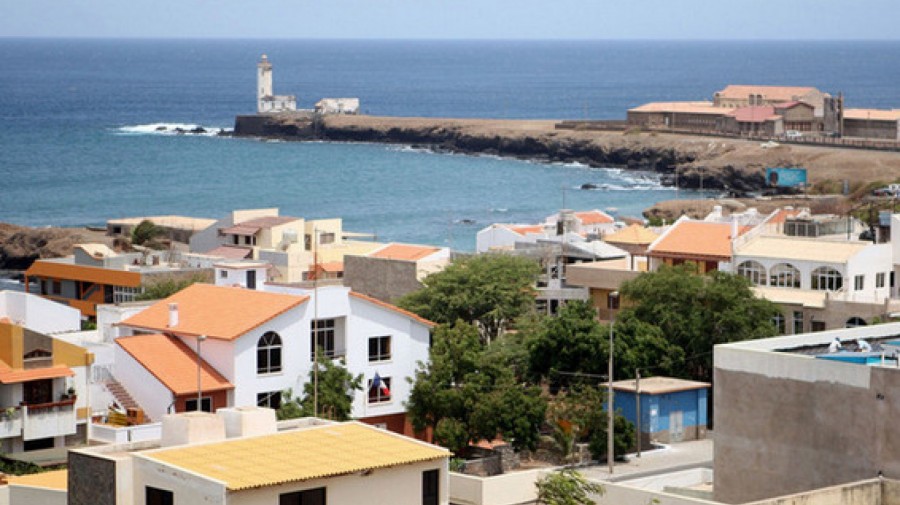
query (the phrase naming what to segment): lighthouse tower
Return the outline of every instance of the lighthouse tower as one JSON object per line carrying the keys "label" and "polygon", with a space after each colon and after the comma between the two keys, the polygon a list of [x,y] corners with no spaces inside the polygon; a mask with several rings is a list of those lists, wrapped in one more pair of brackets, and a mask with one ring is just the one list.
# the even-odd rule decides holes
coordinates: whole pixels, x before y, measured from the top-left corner
{"label": "lighthouse tower", "polygon": [[272,66],[265,54],[263,54],[260,61],[257,66],[258,70],[257,76],[258,78],[258,106],[259,112],[264,112],[263,107],[263,102],[264,98],[273,96],[272,75]]}
{"label": "lighthouse tower", "polygon": [[258,107],[258,113],[287,112],[296,110],[296,98],[292,95],[278,96],[274,95],[273,88],[272,66],[265,54],[263,54],[258,65],[257,79]]}

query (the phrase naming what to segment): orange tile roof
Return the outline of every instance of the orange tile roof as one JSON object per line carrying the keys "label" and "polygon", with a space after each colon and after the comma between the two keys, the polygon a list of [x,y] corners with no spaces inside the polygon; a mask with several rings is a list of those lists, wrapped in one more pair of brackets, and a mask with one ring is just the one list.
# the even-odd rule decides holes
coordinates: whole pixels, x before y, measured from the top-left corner
{"label": "orange tile roof", "polygon": [[[183,335],[206,335],[211,338],[233,340],[285,312],[306,302],[310,297],[270,293],[234,287],[217,286],[197,283],[153,305],[120,323],[121,325]],[[168,327],[170,303],[178,303],[179,321],[175,327]]]}
{"label": "orange tile roof", "polygon": [[773,224],[777,224],[784,223],[788,217],[793,217],[798,215],[804,209],[778,209],[775,215],[771,217],[768,221],[768,223]]}
{"label": "orange tile roof", "polygon": [[[121,347],[166,387],[176,395],[183,395],[197,392],[197,354],[178,338],[160,334],[123,337],[116,339],[115,343]],[[221,374],[205,361],[201,359],[201,383],[204,393],[235,388]]]}
{"label": "orange tile roof", "polygon": [[0,360],[0,383],[7,384],[19,383],[37,380],[58,378],[65,377],[70,377],[75,375],[74,371],[68,367],[63,365],[57,365],[43,368],[25,369],[14,369],[4,362]]}
{"label": "orange tile roof", "polygon": [[[732,227],[731,223],[715,223],[685,220],[677,223],[653,245],[649,252],[649,256],[677,257],[687,259],[695,258],[700,259],[729,259],[732,255],[730,238],[731,240]],[[750,227],[739,227],[739,235],[748,231]]]}
{"label": "orange tile roof", "polygon": [[435,247],[415,245],[393,243],[371,254],[370,257],[386,259],[395,259],[415,261],[426,257],[439,251],[440,249]]}
{"label": "orange tile roof", "polygon": [[139,287],[141,283],[141,274],[137,272],[102,268],[51,261],[36,260],[25,273],[26,277],[34,276],[57,279],[82,281],[100,284],[127,287]]}
{"label": "orange tile roof", "polygon": [[733,117],[739,122],[761,123],[771,119],[776,119],[781,116],[775,115],[775,107],[771,106],[749,106],[737,108],[727,115]]}
{"label": "orange tile roof", "polygon": [[437,324],[416,314],[396,306],[366,295],[354,291],[350,291],[350,296],[363,300],[404,315],[420,323],[430,327],[436,326]]}
{"label": "orange tile roof", "polygon": [[755,95],[757,94],[762,95],[765,100],[776,101],[792,101],[802,96],[818,90],[813,87],[775,86],[759,85],[730,85],[717,93],[721,98],[736,99],[747,99],[751,94]]}
{"label": "orange tile roof", "polygon": [[508,228],[512,231],[520,235],[533,234],[543,234],[544,230],[543,225],[524,225],[522,226],[509,226]]}
{"label": "orange tile roof", "polygon": [[660,236],[656,233],[638,224],[633,224],[628,227],[609,235],[604,236],[603,241],[610,243],[628,244],[649,245]]}
{"label": "orange tile roof", "polygon": [[614,222],[613,218],[604,212],[597,210],[592,211],[576,212],[573,215],[580,220],[583,225],[610,223]]}
{"label": "orange tile roof", "polygon": [[331,262],[326,262],[317,264],[317,268],[325,272],[341,272],[344,270],[344,266],[343,262],[339,261],[335,261]]}

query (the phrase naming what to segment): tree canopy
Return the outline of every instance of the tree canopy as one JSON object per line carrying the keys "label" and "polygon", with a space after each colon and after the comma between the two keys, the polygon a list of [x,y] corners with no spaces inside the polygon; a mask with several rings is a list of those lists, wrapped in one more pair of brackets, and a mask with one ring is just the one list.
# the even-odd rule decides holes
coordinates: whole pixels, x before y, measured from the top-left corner
{"label": "tree canopy", "polygon": [[320,352],[317,365],[318,369],[318,395],[317,400],[318,412],[315,412],[315,381],[314,377],[315,369],[310,371],[308,378],[303,387],[303,398],[295,398],[290,390],[284,392],[282,404],[278,411],[278,419],[287,419],[308,416],[314,416],[339,421],[345,421],[351,418],[353,400],[355,391],[362,390],[362,374],[354,377],[346,368],[345,362],[342,358],[339,363],[326,356],[324,352]]}
{"label": "tree canopy", "polygon": [[141,245],[153,248],[161,248],[162,246],[157,241],[157,239],[165,235],[165,230],[149,220],[145,219],[132,229],[131,238],[131,242],[135,245]]}
{"label": "tree canopy", "polygon": [[589,481],[577,470],[570,468],[565,468],[557,472],[550,473],[534,482],[538,492],[537,502],[546,505],[591,505],[595,503],[590,495],[602,495],[604,491],[602,485]]}
{"label": "tree canopy", "polygon": [[[620,292],[630,305],[621,311],[620,319],[660,330],[655,334],[678,347],[684,354],[684,368],[674,366],[676,374],[699,380],[711,381],[712,369],[712,351],[714,345],[729,342],[770,337],[777,333],[772,319],[781,311],[774,303],[754,296],[748,281],[743,277],[724,272],[716,271],[703,275],[697,275],[691,265],[672,267],[664,266],[655,272],[643,274],[621,286]],[[654,337],[652,344],[667,352],[663,343]]]}
{"label": "tree canopy", "polygon": [[501,434],[515,449],[534,448],[537,442],[546,407],[546,401],[542,398],[540,388],[522,383],[503,359],[497,359],[499,354],[486,352],[488,347],[481,342],[477,329],[471,324],[461,320],[452,326],[440,325],[435,330],[429,363],[420,363],[407,404],[407,410],[414,427],[418,430],[434,427],[435,441],[458,453],[472,440],[492,439]]}
{"label": "tree canopy", "polygon": [[497,337],[510,322],[530,310],[534,303],[534,284],[540,269],[538,264],[531,259],[501,254],[482,254],[456,260],[442,271],[430,275],[424,279],[422,289],[406,296],[397,302],[399,306],[435,322],[451,325],[459,320],[476,325],[483,341],[489,342]]}
{"label": "tree canopy", "polygon": [[198,272],[188,275],[168,275],[156,278],[143,287],[143,291],[134,297],[135,300],[156,300],[166,298],[178,292],[195,283],[209,283],[212,279],[209,273]]}

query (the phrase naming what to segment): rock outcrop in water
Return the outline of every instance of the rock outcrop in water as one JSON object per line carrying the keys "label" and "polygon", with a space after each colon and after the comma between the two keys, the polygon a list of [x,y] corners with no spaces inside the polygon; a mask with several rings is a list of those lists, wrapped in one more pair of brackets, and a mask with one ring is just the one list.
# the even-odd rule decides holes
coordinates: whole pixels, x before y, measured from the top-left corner
{"label": "rock outcrop in water", "polygon": [[875,180],[891,180],[900,177],[900,153],[867,151],[815,146],[783,145],[736,139],[640,132],[555,129],[556,121],[380,117],[370,116],[331,116],[318,120],[303,116],[273,115],[269,116],[241,116],[237,118],[234,134],[291,140],[321,140],[407,144],[446,152],[495,155],[550,162],[576,162],[597,167],[619,167],[657,172],[665,184],[684,188],[724,190],[738,195],[763,189],[765,168],[769,166],[802,166],[809,170],[809,182],[814,183],[850,179],[853,185]]}

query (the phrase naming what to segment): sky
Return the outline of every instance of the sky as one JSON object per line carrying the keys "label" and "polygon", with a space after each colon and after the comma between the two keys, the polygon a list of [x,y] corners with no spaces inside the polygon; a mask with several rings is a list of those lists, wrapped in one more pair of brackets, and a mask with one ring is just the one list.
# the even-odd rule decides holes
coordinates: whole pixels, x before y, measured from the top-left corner
{"label": "sky", "polygon": [[0,37],[197,38],[398,39],[715,39],[880,39],[900,40],[900,0],[622,0],[312,0],[0,0]]}

